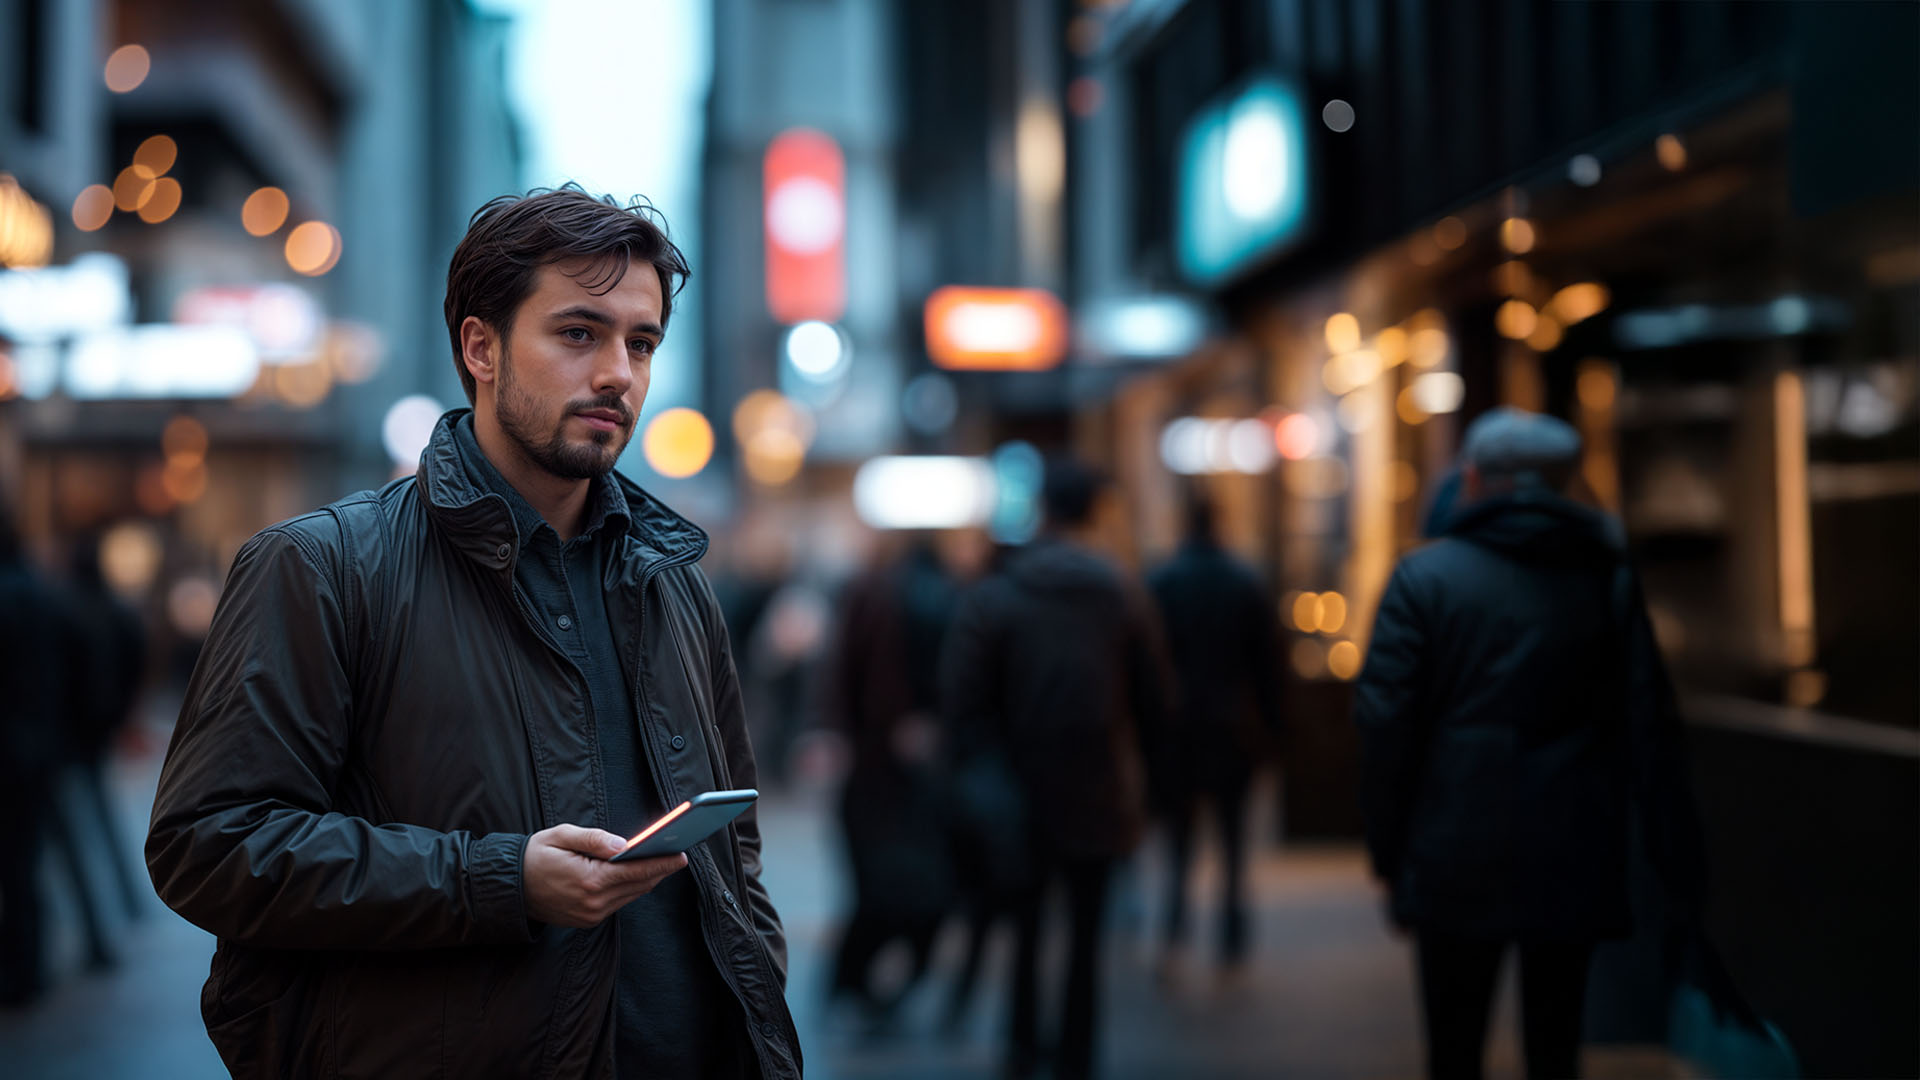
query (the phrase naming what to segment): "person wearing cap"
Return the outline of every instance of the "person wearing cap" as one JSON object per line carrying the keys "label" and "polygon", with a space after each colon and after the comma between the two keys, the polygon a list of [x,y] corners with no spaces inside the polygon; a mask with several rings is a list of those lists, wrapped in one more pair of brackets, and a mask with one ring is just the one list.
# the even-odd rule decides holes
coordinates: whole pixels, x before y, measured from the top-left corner
{"label": "person wearing cap", "polygon": [[1676,709],[1615,521],[1570,497],[1582,444],[1573,427],[1551,417],[1500,407],[1473,423],[1462,445],[1459,498],[1434,541],[1402,558],[1382,595],[1353,707],[1363,749],[1362,794],[1372,866],[1388,891],[1390,918],[1414,937],[1430,1076],[1480,1077],[1488,1022],[1502,958],[1517,947],[1527,1076],[1577,1076],[1585,985],[1594,943],[1629,931],[1628,860],[1637,808],[1645,851],[1667,889],[1671,913],[1687,911],[1697,895],[1700,860]]}

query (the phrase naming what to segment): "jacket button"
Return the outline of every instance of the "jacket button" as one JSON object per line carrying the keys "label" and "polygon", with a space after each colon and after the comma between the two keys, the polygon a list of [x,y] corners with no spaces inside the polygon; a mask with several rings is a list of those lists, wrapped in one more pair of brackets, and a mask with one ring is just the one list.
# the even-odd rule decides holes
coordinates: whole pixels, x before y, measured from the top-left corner
{"label": "jacket button", "polygon": [[772,1039],[775,1034],[775,1029],[773,1024],[769,1022],[762,1022],[760,1025],[760,1032],[765,1038]]}
{"label": "jacket button", "polygon": [[723,891],[723,898],[729,905],[733,905],[736,903],[734,894],[729,891]]}
{"label": "jacket button", "polygon": [[562,614],[556,620],[558,627],[562,630],[569,630],[573,624],[570,615]]}
{"label": "jacket button", "polygon": [[511,553],[511,548],[509,544],[502,542],[496,549],[496,555],[499,561],[504,562],[509,560]]}
{"label": "jacket button", "polygon": [[684,749],[686,742],[685,738],[681,735],[676,734],[671,737],[670,744],[674,750],[680,750]]}

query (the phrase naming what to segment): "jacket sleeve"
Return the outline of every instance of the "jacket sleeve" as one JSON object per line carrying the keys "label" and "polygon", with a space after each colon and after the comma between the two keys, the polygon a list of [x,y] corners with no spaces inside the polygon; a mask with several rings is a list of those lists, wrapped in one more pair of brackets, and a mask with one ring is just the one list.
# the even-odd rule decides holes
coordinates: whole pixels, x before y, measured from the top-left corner
{"label": "jacket sleeve", "polygon": [[[737,788],[758,788],[757,765],[747,726],[740,683],[724,618],[705,574],[695,572],[709,606],[706,617],[715,724],[723,742],[729,781]],[[744,889],[755,930],[764,943],[784,991],[787,975],[787,946],[782,922],[762,881],[762,842],[756,806],[739,815],[732,824],[738,843]]]}
{"label": "jacket sleeve", "polygon": [[352,694],[347,662],[349,636],[338,585],[317,542],[283,526],[257,535],[238,555],[186,696],[159,781],[145,852],[155,890],[182,917],[224,939],[270,948],[408,949],[530,941],[520,882],[525,834],[446,832],[403,824],[379,824],[333,810],[332,797],[349,757]]}
{"label": "jacket sleeve", "polygon": [[1354,716],[1359,732],[1363,761],[1361,791],[1368,845],[1375,874],[1389,884],[1395,881],[1409,831],[1413,800],[1425,761],[1431,725],[1427,700],[1429,655],[1428,631],[1404,563],[1394,571],[1380,602],[1370,640],[1369,652],[1354,694]]}

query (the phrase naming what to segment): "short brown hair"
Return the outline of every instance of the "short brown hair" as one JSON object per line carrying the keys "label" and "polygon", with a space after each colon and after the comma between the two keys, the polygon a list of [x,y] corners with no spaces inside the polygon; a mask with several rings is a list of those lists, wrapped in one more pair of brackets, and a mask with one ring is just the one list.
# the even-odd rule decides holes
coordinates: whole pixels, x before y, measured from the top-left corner
{"label": "short brown hair", "polygon": [[571,181],[558,188],[536,188],[522,195],[504,195],[486,202],[471,216],[468,229],[450,260],[444,309],[457,372],[470,403],[476,399],[475,381],[464,362],[460,328],[467,316],[478,317],[504,337],[510,332],[517,309],[531,291],[538,267],[576,258],[597,259],[584,286],[597,294],[615,288],[635,259],[651,264],[659,277],[662,295],[661,325],[666,327],[674,298],[691,273],[684,255],[669,237],[663,216],[648,201],[637,197],[623,207],[610,196],[594,197]]}

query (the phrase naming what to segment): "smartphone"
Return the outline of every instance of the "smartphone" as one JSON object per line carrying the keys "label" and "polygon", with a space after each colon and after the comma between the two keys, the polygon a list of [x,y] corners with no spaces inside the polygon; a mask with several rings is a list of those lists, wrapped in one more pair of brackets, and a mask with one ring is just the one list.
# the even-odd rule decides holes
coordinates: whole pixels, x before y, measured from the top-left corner
{"label": "smartphone", "polygon": [[685,852],[723,827],[753,804],[757,798],[757,789],[705,792],[681,803],[633,837],[620,852],[611,857],[610,862],[662,856]]}

